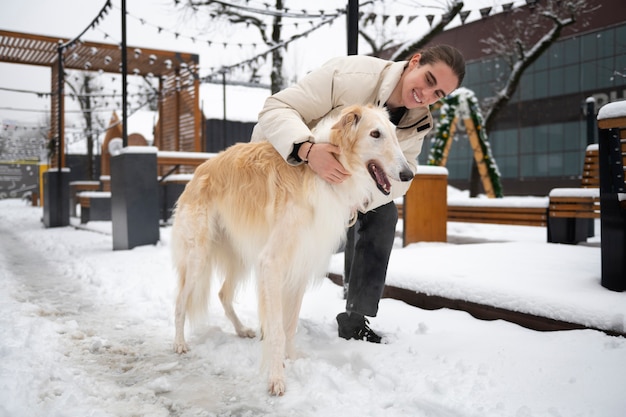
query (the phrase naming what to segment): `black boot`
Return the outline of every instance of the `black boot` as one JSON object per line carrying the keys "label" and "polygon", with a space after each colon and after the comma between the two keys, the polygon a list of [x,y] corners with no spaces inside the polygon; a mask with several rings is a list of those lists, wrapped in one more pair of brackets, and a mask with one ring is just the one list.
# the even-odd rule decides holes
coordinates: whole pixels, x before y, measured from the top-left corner
{"label": "black boot", "polygon": [[353,313],[349,314],[344,312],[337,315],[338,331],[338,336],[347,340],[351,339],[362,340],[373,343],[381,343],[382,338],[378,335],[368,326],[369,322],[365,317],[357,313]]}

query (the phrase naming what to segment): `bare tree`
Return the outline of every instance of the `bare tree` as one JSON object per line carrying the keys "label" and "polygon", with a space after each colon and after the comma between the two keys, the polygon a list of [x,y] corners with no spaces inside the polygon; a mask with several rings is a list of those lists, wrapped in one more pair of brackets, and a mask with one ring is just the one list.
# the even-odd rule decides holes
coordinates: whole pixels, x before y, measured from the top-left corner
{"label": "bare tree", "polygon": [[452,0],[448,5],[445,12],[442,16],[441,20],[427,33],[421,38],[411,42],[408,42],[403,45],[393,54],[392,59],[398,61],[408,60],[414,52],[420,49],[431,41],[437,34],[441,33],[460,12],[464,5],[463,1],[456,0]]}
{"label": "bare tree", "polygon": [[66,84],[71,91],[70,97],[75,98],[79,104],[81,110],[84,123],[83,131],[86,138],[87,146],[87,168],[89,179],[93,179],[94,173],[94,164],[93,166],[94,155],[93,151],[94,145],[94,139],[100,130],[104,129],[105,121],[97,116],[97,110],[100,105],[97,99],[98,93],[100,89],[96,82],[96,77],[93,73],[78,71],[71,77],[66,78]]}
{"label": "bare tree", "polygon": [[595,8],[589,5],[590,0],[562,0],[540,2],[536,1],[529,6],[512,10],[508,19],[504,19],[504,23],[494,32],[492,37],[482,40],[486,45],[484,52],[489,55],[494,55],[503,59],[508,66],[509,73],[503,84],[498,89],[495,95],[484,100],[483,105],[485,112],[485,128],[489,132],[499,112],[507,105],[517,88],[524,71],[534,63],[553,43],[559,39],[564,28],[574,24]]}
{"label": "bare tree", "polygon": [[[204,8],[212,20],[225,20],[230,24],[240,26],[256,28],[262,42],[269,48],[273,48],[280,44],[282,40],[282,20],[283,14],[280,12],[273,12],[269,9],[265,12],[243,4],[228,3],[216,0],[188,0],[183,6],[187,12],[196,13],[200,8]],[[274,48],[271,54],[272,68],[270,77],[271,79],[271,89],[272,93],[279,91],[285,87],[285,82],[282,71],[284,51],[280,48]],[[275,11],[279,11],[283,10],[283,0],[275,0],[273,7]],[[271,25],[267,24],[266,16],[271,17]],[[174,0],[177,5],[181,0]]]}

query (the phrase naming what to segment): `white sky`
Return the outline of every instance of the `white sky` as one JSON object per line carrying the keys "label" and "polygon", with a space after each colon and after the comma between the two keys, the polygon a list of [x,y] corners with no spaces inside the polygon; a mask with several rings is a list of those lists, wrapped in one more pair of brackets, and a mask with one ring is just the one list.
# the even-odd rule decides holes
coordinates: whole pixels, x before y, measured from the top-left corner
{"label": "white sky", "polygon": [[[259,41],[252,30],[233,30],[225,26],[206,27],[207,20],[197,20],[173,11],[174,0],[127,0],[127,45],[195,53],[200,55],[201,76],[206,75],[216,68],[241,62],[265,50],[265,46],[260,44],[255,51],[251,44]],[[106,1],[62,0],[23,0],[18,1],[4,1],[0,6],[0,29],[74,39],[91,22],[104,5]],[[285,62],[287,79],[296,80],[331,57],[347,53],[346,18],[341,16],[333,23],[290,45]],[[50,69],[46,68],[0,63],[0,87],[45,92],[50,92]],[[49,108],[50,98],[38,98],[34,94],[14,93],[0,90],[0,121],[7,119],[35,123],[43,117],[43,113],[14,111],[4,108],[45,110]],[[377,5],[377,13],[395,15],[401,13],[420,16],[401,32],[396,31],[393,36],[399,37],[411,32],[415,37],[427,28],[426,14],[440,15],[446,0],[426,0],[418,3],[432,7],[416,7],[417,0],[394,1],[392,6]],[[87,32],[82,39],[96,42],[117,43],[121,42],[121,0],[113,0],[113,7],[97,28]],[[250,121],[254,120],[268,90],[247,89],[249,96],[243,94],[228,103],[227,117]],[[203,84],[204,109],[208,117],[223,118],[221,86]],[[314,8],[309,1],[286,1],[286,5],[294,11],[305,10],[315,12],[323,9],[329,11],[346,5],[348,1],[317,0]],[[465,10],[472,10],[468,21],[478,19],[480,7],[493,6],[495,12],[499,12],[505,0],[466,0]],[[284,32],[300,33],[310,28],[310,24],[301,22],[296,29],[293,25],[286,26]],[[239,101],[248,99],[247,113],[237,113],[240,108]],[[359,40],[360,53],[367,53],[365,41]],[[261,1],[249,1],[249,7],[263,7]],[[224,48],[223,42],[244,44]],[[367,12],[371,10],[362,5],[360,11]],[[394,26],[392,17],[386,27]],[[212,46],[208,46],[207,40],[213,40]],[[160,34],[157,27],[164,28]],[[262,83],[269,84],[265,78]],[[516,5],[524,2],[517,0]],[[144,19],[143,25],[138,18]],[[173,33],[181,34],[178,38]],[[133,82],[129,76],[129,84]]]}

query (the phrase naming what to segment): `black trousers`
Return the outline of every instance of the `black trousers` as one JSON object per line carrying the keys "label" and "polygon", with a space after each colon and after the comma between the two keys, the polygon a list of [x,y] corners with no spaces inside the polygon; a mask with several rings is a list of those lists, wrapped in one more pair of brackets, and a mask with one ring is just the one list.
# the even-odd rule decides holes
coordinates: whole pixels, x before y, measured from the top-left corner
{"label": "black trousers", "polygon": [[384,289],[389,258],[393,245],[398,217],[397,207],[393,201],[372,211],[365,213],[359,213],[356,223],[348,230],[345,251],[344,276],[344,288],[346,292],[346,311],[372,317],[376,316],[378,309],[378,305]]}

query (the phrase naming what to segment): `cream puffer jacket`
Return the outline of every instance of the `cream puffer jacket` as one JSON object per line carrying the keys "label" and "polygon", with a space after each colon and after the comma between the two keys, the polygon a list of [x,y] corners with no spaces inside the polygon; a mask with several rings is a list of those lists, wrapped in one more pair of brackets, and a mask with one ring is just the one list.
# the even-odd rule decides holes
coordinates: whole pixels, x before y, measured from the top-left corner
{"label": "cream puffer jacket", "polygon": [[[334,58],[318,69],[308,74],[300,82],[269,97],[265,102],[252,135],[252,141],[269,140],[286,161],[292,165],[299,164],[291,155],[296,144],[315,139],[310,131],[322,117],[342,111],[342,107],[356,104],[384,106],[400,79],[407,62],[394,62],[368,56],[353,55],[344,57]],[[427,108],[420,108],[407,111],[397,126],[396,130],[401,148],[415,174],[417,168],[417,157],[421,150],[424,138],[433,126],[432,116]],[[377,194],[373,201],[367,206],[367,211],[371,210],[404,195],[410,186],[409,182],[402,183],[392,180],[392,191],[390,195]]]}

